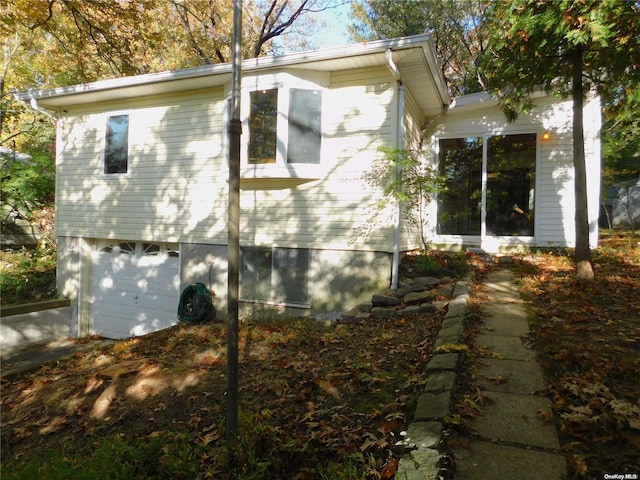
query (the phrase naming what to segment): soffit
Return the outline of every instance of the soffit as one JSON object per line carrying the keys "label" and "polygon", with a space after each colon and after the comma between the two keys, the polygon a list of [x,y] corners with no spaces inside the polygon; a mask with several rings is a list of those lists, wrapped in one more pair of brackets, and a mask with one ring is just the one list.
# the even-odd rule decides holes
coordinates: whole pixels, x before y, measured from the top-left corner
{"label": "soffit", "polygon": [[[392,57],[402,76],[402,81],[411,92],[426,116],[438,115],[448,102],[444,80],[438,67],[428,34],[407,38],[364,43],[344,47],[307,52],[277,57],[265,57],[242,61],[242,73],[255,73],[286,68],[290,70],[340,71],[387,65],[386,51],[390,49],[394,52]],[[24,101],[37,100],[38,106],[52,110],[58,110],[77,105],[117,101],[155,95],[165,95],[230,85],[232,79],[231,64],[217,64],[208,66],[108,80],[50,90],[19,93],[18,98]]]}

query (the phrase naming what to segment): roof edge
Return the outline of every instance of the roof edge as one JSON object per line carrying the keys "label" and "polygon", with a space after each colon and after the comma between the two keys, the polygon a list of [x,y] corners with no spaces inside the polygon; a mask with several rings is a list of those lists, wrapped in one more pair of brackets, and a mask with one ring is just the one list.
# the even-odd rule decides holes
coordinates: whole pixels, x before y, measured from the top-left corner
{"label": "roof edge", "polygon": [[[352,57],[383,52],[389,49],[397,50],[421,46],[426,51],[432,51],[431,34],[423,34],[414,36],[364,42],[338,47],[315,50],[271,57],[261,57],[242,60],[242,72],[249,72],[315,62],[337,58]],[[166,82],[189,79],[207,76],[231,73],[232,63],[217,64],[117,78],[44,90],[31,90],[15,93],[16,98],[26,103],[32,99],[40,100],[120,89]],[[434,76],[441,75],[437,69],[433,71],[437,62],[430,61],[429,65]]]}

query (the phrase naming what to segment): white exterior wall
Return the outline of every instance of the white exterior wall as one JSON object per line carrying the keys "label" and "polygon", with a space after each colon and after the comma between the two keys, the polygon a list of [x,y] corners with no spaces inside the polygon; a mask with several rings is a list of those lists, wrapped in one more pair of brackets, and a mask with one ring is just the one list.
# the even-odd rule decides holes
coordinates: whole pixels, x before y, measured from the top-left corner
{"label": "white exterior wall", "polygon": [[[241,244],[324,249],[390,251],[393,231],[386,227],[375,228],[367,235],[362,235],[369,220],[373,198],[371,187],[363,180],[363,174],[379,155],[377,148],[388,141],[392,131],[390,112],[393,95],[391,77],[384,68],[332,73],[329,88],[323,91],[323,136],[320,168],[309,166],[311,178],[319,171],[318,180],[272,179],[266,188],[259,184],[253,188],[251,183],[241,183]],[[304,167],[300,170],[304,177]]]}
{"label": "white exterior wall", "polygon": [[[210,242],[226,242],[227,167],[224,160],[222,140],[224,103],[222,89],[184,96],[143,99],[97,107],[99,113],[72,111],[60,117],[60,140],[62,144],[57,161],[57,222],[58,236],[75,236],[89,238],[114,238],[139,240],[178,241],[206,239]],[[104,175],[102,158],[107,115],[129,113],[129,173],[121,175]]]}
{"label": "white exterior wall", "polygon": [[[500,241],[489,238],[482,239],[482,246],[492,250],[522,245],[537,246],[575,246],[575,227],[574,176],[572,146],[572,102],[568,100],[561,101],[548,97],[534,99],[535,108],[529,114],[521,114],[515,122],[508,123],[499,106],[492,102],[487,106],[476,104],[450,110],[438,123],[431,143],[433,150],[431,157],[437,165],[437,140],[441,138],[527,133],[538,133],[535,205],[535,237],[500,237]],[[591,227],[591,241],[593,245],[597,244],[597,229],[600,171],[600,105],[597,98],[585,105],[585,151],[588,175],[589,215]],[[457,236],[438,236],[435,231],[437,213],[435,201],[431,207],[431,231],[435,242],[440,244],[459,245],[474,243]],[[550,137],[547,141],[541,138],[543,132],[550,132]]]}
{"label": "white exterior wall", "polygon": [[[406,91],[405,96],[404,139],[404,149],[417,153],[423,161],[423,130],[425,122],[425,118],[418,106],[411,92]],[[417,211],[405,212],[401,223],[401,236],[400,251],[407,251],[417,249],[423,247],[420,230],[417,223],[419,216]],[[416,221],[408,221],[406,216],[407,212],[412,214]],[[425,232],[428,236],[429,232]]]}
{"label": "white exterior wall", "polygon": [[[225,98],[223,88],[181,96],[145,98],[120,104],[92,106],[92,111],[77,109],[61,115],[59,138],[57,209],[58,236],[226,244],[228,170],[226,156]],[[323,91],[323,136],[321,166],[309,166],[310,179],[270,178],[264,182],[243,180],[241,186],[241,244],[331,249],[391,251],[392,231],[387,227],[374,228],[364,237],[373,198],[371,187],[363,180],[363,174],[378,156],[377,147],[390,141],[392,129],[390,110],[393,99],[393,82],[387,69],[375,68],[332,73],[329,87]],[[129,173],[122,175],[104,175],[102,158],[107,115],[129,113]]]}

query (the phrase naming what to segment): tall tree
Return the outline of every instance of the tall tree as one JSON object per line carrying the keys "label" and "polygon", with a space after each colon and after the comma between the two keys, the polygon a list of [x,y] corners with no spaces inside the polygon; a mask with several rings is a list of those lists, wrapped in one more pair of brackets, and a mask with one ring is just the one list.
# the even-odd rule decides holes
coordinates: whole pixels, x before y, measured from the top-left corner
{"label": "tall tree", "polygon": [[621,109],[638,100],[629,93],[636,89],[640,81],[640,4],[635,1],[601,0],[558,0],[551,2],[536,0],[514,0],[510,2],[492,2],[488,11],[487,24],[492,54],[485,57],[484,70],[487,75],[491,89],[497,94],[508,118],[512,119],[532,105],[530,97],[540,86],[548,93],[573,98],[573,155],[575,175],[574,181],[576,202],[575,219],[576,241],[575,251],[576,277],[578,281],[587,282],[594,279],[589,241],[586,176],[583,133],[583,103],[586,91],[596,89],[607,103]]}
{"label": "tall tree", "polygon": [[[11,91],[62,86],[116,77],[231,61],[232,0],[63,0],[13,0],[7,3],[0,1],[0,45],[2,57],[0,76],[0,93],[2,100],[0,111],[0,143],[19,137],[30,126],[33,113],[13,101]],[[309,14],[319,12],[335,4],[330,0],[257,0],[245,4],[243,58],[272,54],[297,43],[304,45],[314,26]]]}
{"label": "tall tree", "polygon": [[[29,154],[40,163],[47,155],[52,165],[54,134],[54,120],[15,100],[12,92],[19,90],[51,88],[117,77],[231,61],[232,21],[232,0],[13,0],[6,2],[0,1],[0,144]],[[335,5],[333,0],[256,0],[245,3],[242,56],[246,58],[276,53],[281,49],[299,44],[302,48],[314,27],[310,15]],[[28,169],[19,166],[3,173],[3,185],[13,193],[3,190],[2,202],[17,205],[17,197],[32,178],[25,173]]]}
{"label": "tall tree", "polygon": [[487,2],[479,0],[418,0],[402,2],[394,0],[366,0],[365,2],[352,4],[351,11],[353,22],[349,29],[351,37],[357,41],[400,37],[430,32],[438,55],[442,63],[442,70],[453,97],[486,89],[487,85],[486,79],[480,67],[481,60],[486,50],[486,40],[481,26]]}

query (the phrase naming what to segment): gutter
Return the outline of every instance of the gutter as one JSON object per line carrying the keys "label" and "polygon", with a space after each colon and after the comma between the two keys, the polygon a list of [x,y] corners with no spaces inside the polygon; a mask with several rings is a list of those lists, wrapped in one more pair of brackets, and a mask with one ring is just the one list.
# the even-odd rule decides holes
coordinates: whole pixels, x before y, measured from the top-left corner
{"label": "gutter", "polygon": [[[57,121],[57,117],[54,114],[47,110],[39,106],[37,98],[31,97],[29,103],[32,108],[33,109],[43,114],[53,120],[54,122]],[[26,103],[26,101],[22,98],[20,96],[16,96],[16,98],[20,101],[24,103]]]}
{"label": "gutter", "polygon": [[[396,146],[399,151],[402,151],[404,147],[404,106],[405,88],[403,82],[401,73],[394,62],[392,57],[393,53],[390,47],[386,51],[385,56],[389,70],[394,77],[397,83],[398,96],[397,99],[398,105],[396,122],[397,120]],[[398,289],[400,257],[400,241],[401,237],[400,233],[401,227],[402,206],[398,200],[395,222],[391,279],[391,289]],[[396,177],[399,178],[402,173],[402,168],[399,161],[396,167]],[[398,160],[402,159],[400,153]]]}

